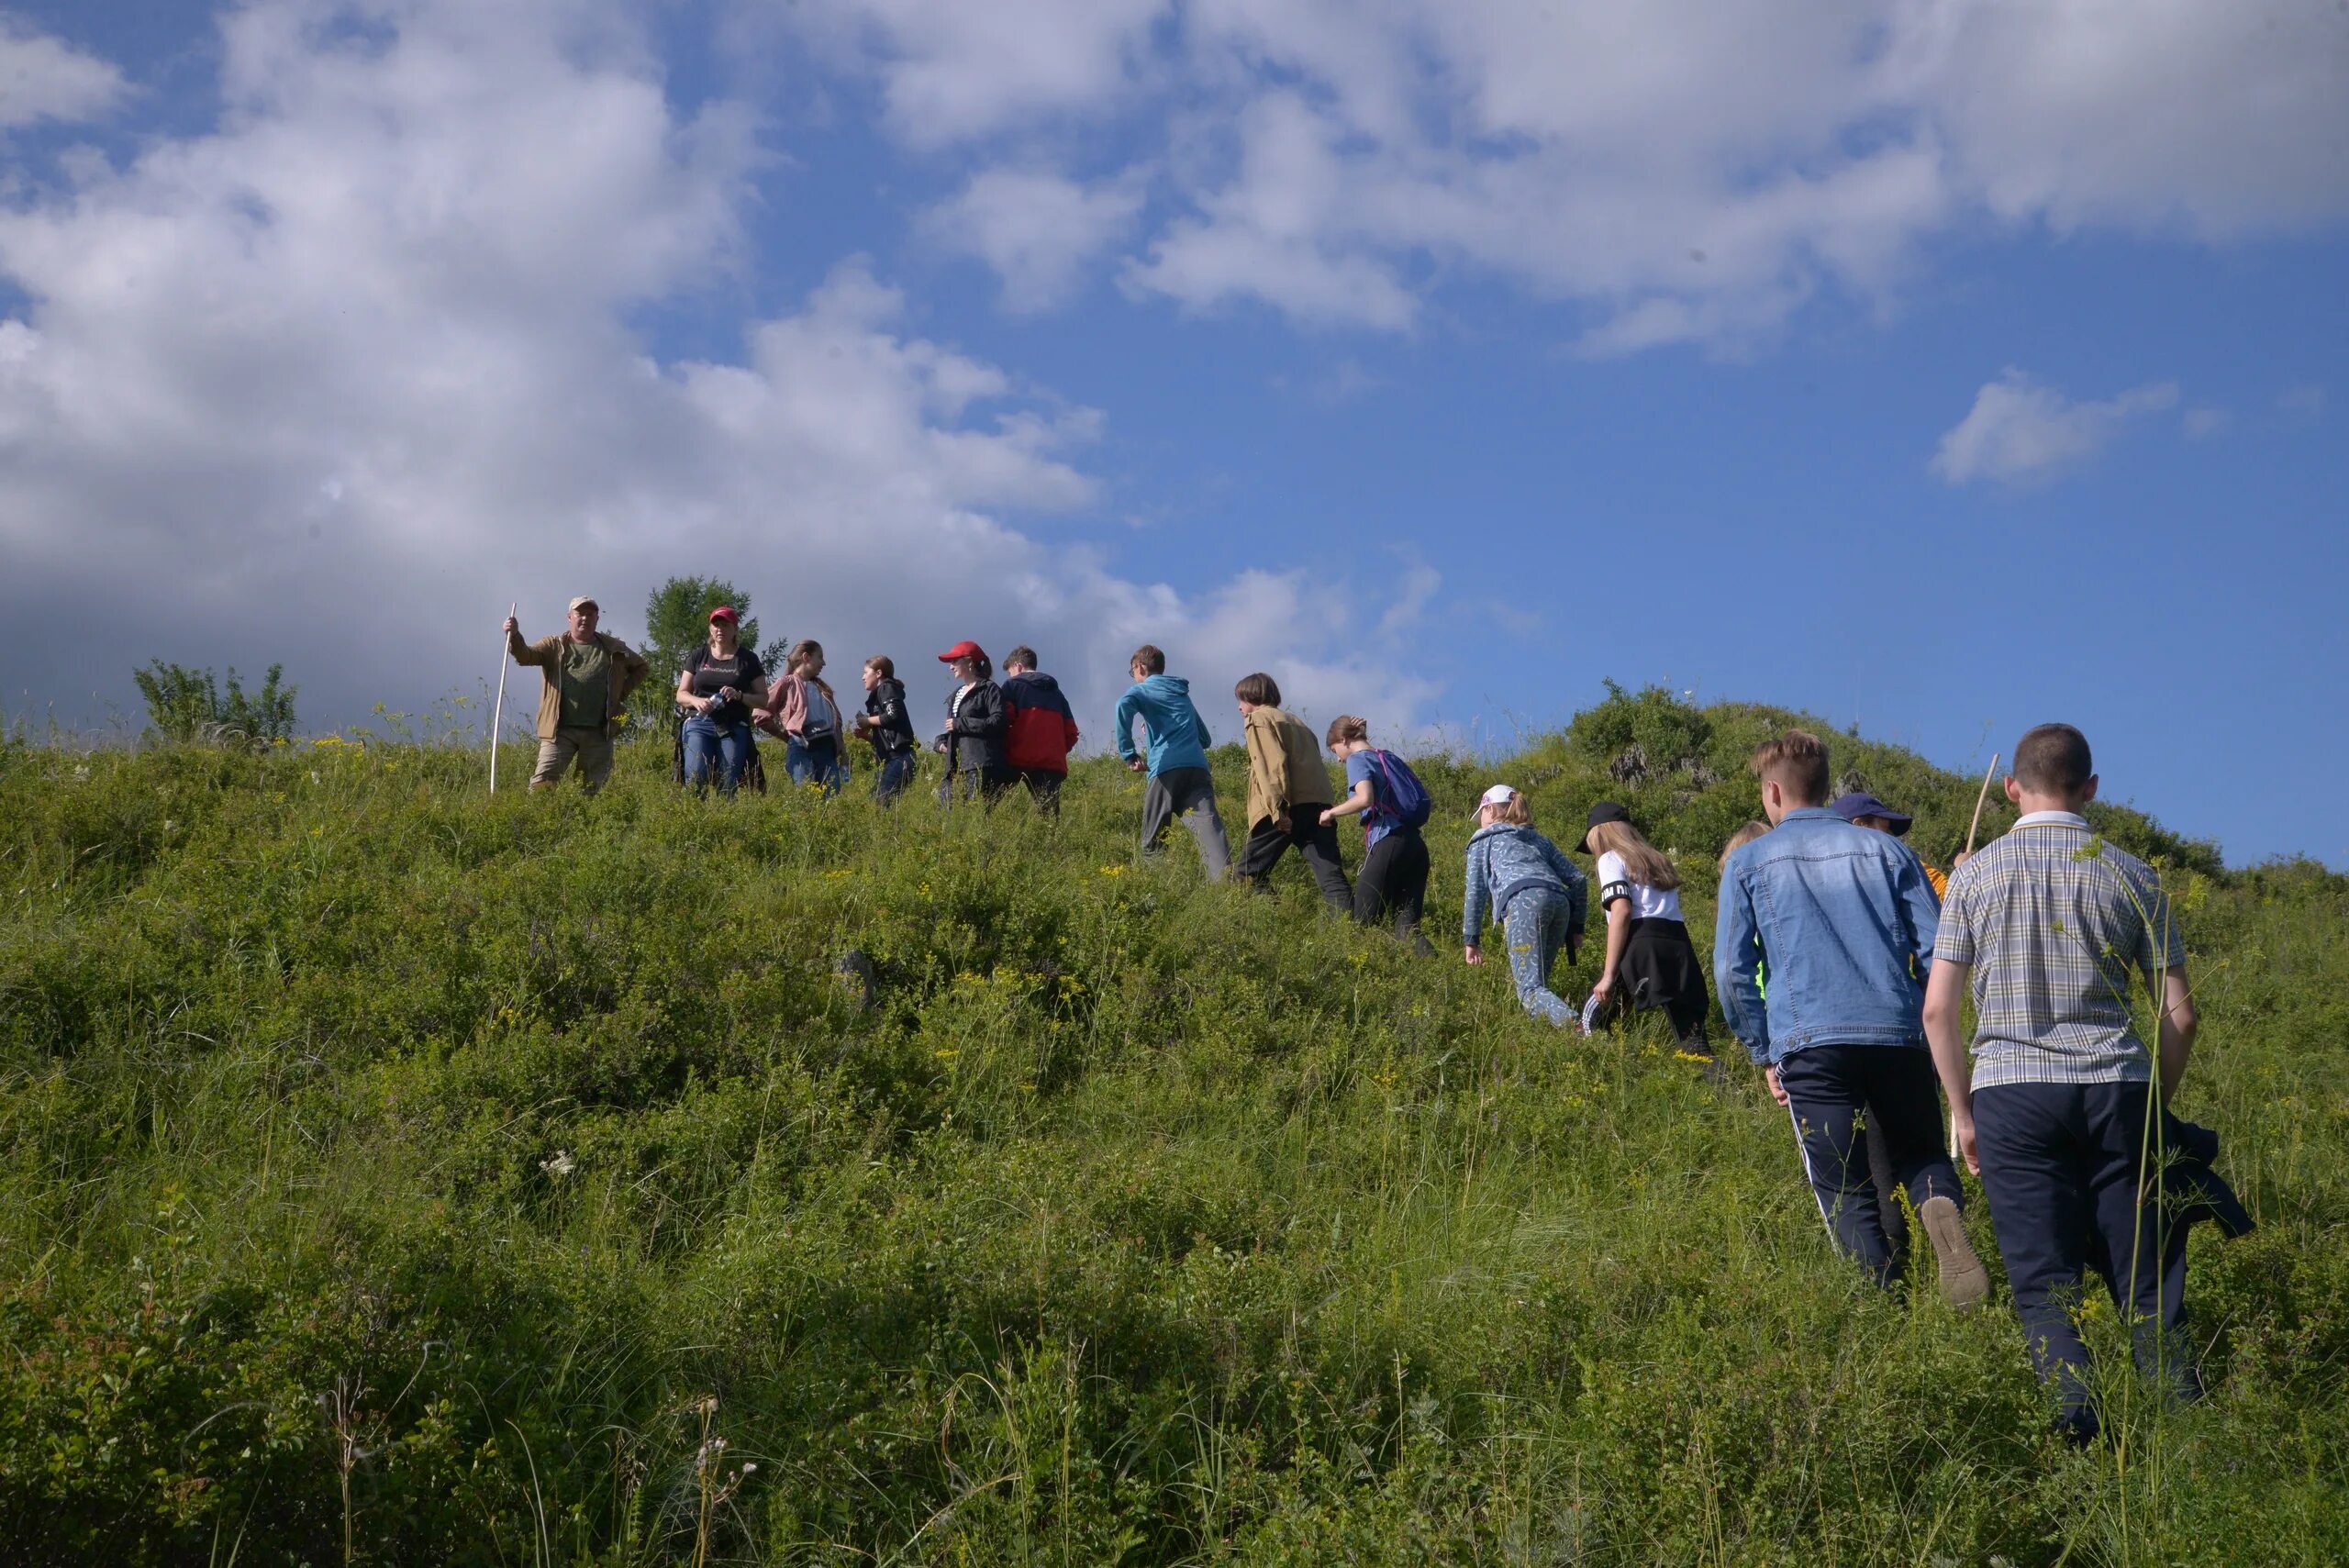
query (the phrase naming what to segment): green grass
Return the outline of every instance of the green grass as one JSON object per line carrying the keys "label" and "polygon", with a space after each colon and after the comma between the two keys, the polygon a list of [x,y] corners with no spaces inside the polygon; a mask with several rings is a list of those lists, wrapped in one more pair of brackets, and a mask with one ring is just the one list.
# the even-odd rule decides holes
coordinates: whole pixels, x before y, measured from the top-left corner
{"label": "green grass", "polygon": [[[2054,1443],[2009,1304],[1959,1318],[1930,1293],[1884,1298],[1829,1252],[1780,1113],[1752,1074],[1716,1091],[1653,1029],[1583,1042],[1525,1018],[1497,969],[1458,962],[1459,857],[1475,790],[1508,776],[1553,831],[1611,794],[1683,855],[1693,934],[1709,940],[1712,851],[1753,804],[1736,761],[1786,714],[1684,706],[1625,694],[1500,769],[1432,764],[1435,962],[1321,915],[1302,867],[1284,866],[1274,897],[1203,885],[1183,834],[1158,864],[1132,857],[1140,784],[1105,763],[1080,766],[1062,821],[776,794],[729,804],[679,796],[658,748],[629,747],[605,797],[484,795],[480,755],[413,744],[0,754],[0,1535],[11,1562],[651,1562],[2332,1563],[2349,1559],[2349,882],[2303,863],[2238,873],[2132,812],[2103,815],[2114,840],[2168,861],[2196,953],[2205,1028],[2181,1111],[2217,1127],[2262,1230],[2235,1244],[2197,1235],[2190,1298],[2215,1392],[2202,1407],[2165,1412],[2117,1378],[2118,1441],[2083,1455]],[[1836,763],[1918,813],[1920,845],[1946,864],[1975,787],[1901,752],[1838,736]],[[881,984],[868,1011],[834,971],[851,947],[872,955]],[[1636,743],[1647,773],[1627,790],[1603,770]],[[1227,806],[1243,794],[1230,751],[1216,757]],[[2110,1307],[2090,1307],[2092,1339],[2119,1348]]]}

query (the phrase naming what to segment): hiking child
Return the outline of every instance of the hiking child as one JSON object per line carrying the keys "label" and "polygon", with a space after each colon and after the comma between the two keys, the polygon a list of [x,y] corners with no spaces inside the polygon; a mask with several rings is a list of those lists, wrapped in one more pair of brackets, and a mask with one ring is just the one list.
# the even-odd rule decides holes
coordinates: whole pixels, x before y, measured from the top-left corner
{"label": "hiking child", "polygon": [[1353,895],[1342,866],[1335,828],[1322,818],[1334,795],[1319,745],[1302,722],[1281,707],[1281,691],[1271,674],[1257,671],[1240,679],[1233,691],[1242,719],[1249,770],[1246,817],[1250,828],[1237,862],[1237,873],[1261,891],[1268,890],[1268,875],[1288,847],[1296,846],[1330,908],[1350,913]]}
{"label": "hiking child", "polygon": [[978,644],[965,639],[937,657],[951,666],[959,685],[948,697],[948,726],[932,745],[946,757],[946,775],[940,787],[940,801],[949,804],[957,797],[992,802],[1017,778],[1003,751],[1008,720],[1001,689],[994,680],[992,662]]}
{"label": "hiking child", "polygon": [[1370,744],[1364,717],[1342,714],[1329,726],[1324,743],[1344,764],[1348,792],[1345,800],[1319,815],[1325,826],[1345,816],[1363,816],[1365,849],[1354,886],[1354,917],[1360,924],[1375,924],[1391,916],[1397,940],[1411,939],[1419,953],[1433,957],[1434,950],[1419,929],[1431,863],[1421,831],[1431,808],[1430,797],[1415,773],[1401,758]]}
{"label": "hiking child", "polygon": [[1557,953],[1564,947],[1571,963],[1578,951],[1586,923],[1588,893],[1586,876],[1550,840],[1533,828],[1525,796],[1507,784],[1496,784],[1482,795],[1466,852],[1464,940],[1465,962],[1474,965],[1483,962],[1479,943],[1488,904],[1508,944],[1512,982],[1527,1013],[1562,1028],[1576,1020],[1575,1010],[1548,984]]}
{"label": "hiking child", "polygon": [[686,715],[681,728],[684,780],[700,794],[707,789],[714,771],[720,795],[732,795],[743,775],[754,744],[752,705],[766,697],[765,670],[755,651],[740,646],[738,612],[722,605],[710,612],[707,645],[690,656],[679,677],[674,699]]}
{"label": "hiking child", "polygon": [[[1846,793],[1833,801],[1830,808],[1835,815],[1854,825],[1888,835],[1906,843],[1913,817],[1892,808],[1868,791]],[[1937,901],[1946,896],[1948,875],[1920,857],[1920,862]]]}
{"label": "hiking child", "polygon": [[1038,654],[1023,644],[1007,654],[1002,691],[1008,715],[1007,760],[1027,788],[1040,813],[1057,817],[1060,807],[1060,792],[1067,772],[1067,757],[1078,741],[1079,730],[1072,710],[1054,678],[1038,670]]}
{"label": "hiking child", "polygon": [[[1228,874],[1230,857],[1225,832],[1216,804],[1206,749],[1212,743],[1208,728],[1188,695],[1186,680],[1164,674],[1165,655],[1155,646],[1144,644],[1130,656],[1129,670],[1134,683],[1118,702],[1115,718],[1118,752],[1130,770],[1149,773],[1144,794],[1141,841],[1144,854],[1155,852],[1172,823],[1179,817],[1197,843],[1210,880],[1220,881]],[[1137,716],[1143,721],[1147,739],[1147,762],[1136,749],[1131,728]]]}
{"label": "hiking child", "polygon": [[805,639],[788,650],[785,673],[778,679],[757,717],[763,727],[785,740],[785,768],[795,785],[818,784],[827,797],[837,794],[845,784],[846,770],[840,706],[832,688],[821,678],[826,661],[820,643]]}
{"label": "hiking child", "polygon": [[509,652],[518,664],[542,669],[544,680],[535,728],[540,750],[529,784],[534,791],[557,784],[575,760],[585,794],[596,795],[606,784],[613,767],[613,738],[624,717],[626,699],[649,674],[649,663],[619,639],[598,632],[599,607],[593,598],[582,595],[570,600],[565,632],[526,644],[512,616],[503,621]]}
{"label": "hiking child", "polygon": [[[2102,840],[2081,813],[2099,791],[2089,745],[2076,728],[2055,723],[2033,728],[2017,746],[2004,792],[2022,815],[2008,834],[1977,851],[1953,873],[1923,1005],[1923,1020],[1961,1150],[1980,1177],[2033,1365],[2058,1395],[2060,1429],[2076,1442],[2089,1441],[2101,1425],[2086,1385],[2088,1357],[2073,1309],[2088,1267],[2099,1273],[2132,1334],[2138,1367],[2189,1400],[2200,1392],[2185,1332],[2186,1225],[2177,1207],[2179,1171],[2165,1160],[2190,1130],[2160,1112],[2180,1088],[2199,1025],[2176,915],[2152,868]],[[2154,1053],[2133,1031],[2130,995],[2140,980],[2151,991],[2157,1020]],[[1969,991],[1977,1016],[1969,1057],[1960,1011]]]}
{"label": "hiking child", "polygon": [[1827,809],[1829,752],[1817,736],[1793,729],[1757,751],[1750,762],[1772,830],[1731,856],[1720,889],[1714,959],[1725,1015],[1791,1121],[1820,1211],[1835,1243],[1887,1289],[1900,1282],[1905,1265],[1884,1228],[1878,1187],[1865,1152],[1864,1122],[1881,1129],[1892,1177],[1906,1188],[1936,1253],[1941,1292],[1953,1305],[1968,1307],[1988,1292],[1987,1276],[1965,1233],[1959,1181],[1947,1155],[1921,1021],[1922,983],[1934,959],[1937,907],[1916,857],[1885,835],[1855,828]]}
{"label": "hiking child", "polygon": [[895,676],[894,662],[887,655],[874,655],[865,660],[861,675],[865,695],[863,712],[854,718],[855,732],[873,747],[876,769],[872,796],[877,804],[889,805],[908,786],[916,772],[916,733],[907,706],[905,687]]}
{"label": "hiking child", "polygon": [[1621,805],[1603,801],[1592,806],[1579,851],[1594,855],[1599,906],[1608,919],[1607,938],[1598,979],[1586,1005],[1584,1022],[1587,1031],[1635,1006],[1664,1010],[1681,1051],[1709,1059],[1713,1055],[1706,1028],[1709,1004],[1701,964],[1687,935],[1677,892],[1681,880],[1671,861],[1639,834]]}

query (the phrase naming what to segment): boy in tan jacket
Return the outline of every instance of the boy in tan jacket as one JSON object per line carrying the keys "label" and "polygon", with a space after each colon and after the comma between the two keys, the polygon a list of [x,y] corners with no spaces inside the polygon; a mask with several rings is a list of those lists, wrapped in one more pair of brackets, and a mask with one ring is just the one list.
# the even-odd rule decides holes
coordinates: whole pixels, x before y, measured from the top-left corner
{"label": "boy in tan jacket", "polygon": [[1336,910],[1352,913],[1353,894],[1341,862],[1336,828],[1320,821],[1334,795],[1319,746],[1310,731],[1295,717],[1280,707],[1281,693],[1272,675],[1260,672],[1244,676],[1234,688],[1243,721],[1249,772],[1246,819],[1251,826],[1235,867],[1236,873],[1264,892],[1269,873],[1292,843],[1300,851],[1326,902]]}

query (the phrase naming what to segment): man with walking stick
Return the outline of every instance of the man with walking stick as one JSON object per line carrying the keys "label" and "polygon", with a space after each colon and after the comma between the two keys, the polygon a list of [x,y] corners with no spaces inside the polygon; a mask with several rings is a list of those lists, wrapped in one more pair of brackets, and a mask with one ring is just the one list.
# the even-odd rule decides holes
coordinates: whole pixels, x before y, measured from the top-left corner
{"label": "man with walking stick", "polygon": [[593,795],[607,783],[613,766],[613,738],[622,719],[628,696],[649,674],[648,662],[619,639],[597,631],[599,607],[593,598],[580,595],[570,602],[566,632],[526,644],[512,615],[504,623],[508,652],[517,663],[540,668],[544,680],[536,723],[540,752],[529,785],[534,790],[558,783],[575,759],[585,792]]}

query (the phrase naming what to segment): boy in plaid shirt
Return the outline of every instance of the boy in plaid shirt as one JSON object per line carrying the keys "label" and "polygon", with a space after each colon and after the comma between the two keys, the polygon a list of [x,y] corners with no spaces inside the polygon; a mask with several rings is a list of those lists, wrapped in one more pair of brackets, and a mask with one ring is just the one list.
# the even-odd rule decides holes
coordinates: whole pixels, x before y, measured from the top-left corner
{"label": "boy in plaid shirt", "polygon": [[[1955,870],[1943,904],[1922,1016],[1962,1153],[1981,1180],[2034,1365],[2058,1392],[2061,1428],[2076,1441],[2089,1441],[2100,1428],[2086,1386],[2087,1351],[2072,1312],[2087,1270],[2094,1267],[2133,1330],[2137,1363],[2189,1399],[2200,1392],[2183,1336],[2186,1225],[2170,1223],[2158,1201],[2162,1108],[2183,1079],[2197,1026],[2178,926],[2153,870],[2100,840],[2079,813],[2098,791],[2089,746],[2076,728],[2054,723],[2032,729],[2018,745],[2005,793],[2022,813],[2013,830]],[[2129,995],[2140,976],[2154,995],[2160,1016],[2154,1053],[2134,1034]],[[1969,984],[1977,1018],[1970,1062],[1959,1029]]]}

